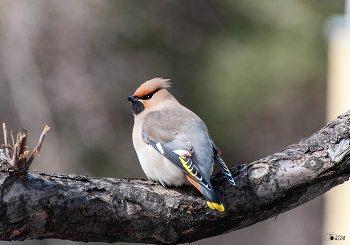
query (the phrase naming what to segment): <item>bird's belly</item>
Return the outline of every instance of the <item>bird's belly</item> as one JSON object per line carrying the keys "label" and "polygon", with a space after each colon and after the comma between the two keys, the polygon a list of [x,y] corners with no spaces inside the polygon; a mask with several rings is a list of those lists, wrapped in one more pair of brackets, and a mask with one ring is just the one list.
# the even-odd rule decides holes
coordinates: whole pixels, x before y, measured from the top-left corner
{"label": "bird's belly", "polygon": [[188,185],[189,183],[181,169],[158,152],[150,145],[144,144],[144,146],[138,148],[137,153],[141,166],[147,177],[152,180],[159,182],[163,185],[174,186]]}

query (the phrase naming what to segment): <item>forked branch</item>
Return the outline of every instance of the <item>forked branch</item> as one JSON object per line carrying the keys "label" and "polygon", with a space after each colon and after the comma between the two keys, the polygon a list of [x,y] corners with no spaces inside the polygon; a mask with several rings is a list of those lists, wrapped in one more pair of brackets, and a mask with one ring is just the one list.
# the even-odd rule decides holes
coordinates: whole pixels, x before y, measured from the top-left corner
{"label": "forked branch", "polygon": [[37,145],[34,149],[31,155],[29,157],[29,151],[26,145],[27,137],[27,129],[22,129],[18,131],[16,139],[16,143],[14,143],[14,138],[11,130],[12,146],[9,145],[8,140],[8,134],[6,125],[3,122],[4,145],[2,146],[5,148],[6,162],[11,166],[9,170],[12,174],[21,173],[26,172],[30,166],[34,159],[36,155],[40,153],[41,146],[46,134],[50,129],[50,128],[46,125],[40,137]]}

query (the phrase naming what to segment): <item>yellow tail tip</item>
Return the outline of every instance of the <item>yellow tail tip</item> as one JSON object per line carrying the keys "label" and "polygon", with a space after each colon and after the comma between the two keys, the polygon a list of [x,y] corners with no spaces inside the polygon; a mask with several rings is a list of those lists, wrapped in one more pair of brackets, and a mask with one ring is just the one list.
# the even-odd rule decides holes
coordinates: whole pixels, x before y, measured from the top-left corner
{"label": "yellow tail tip", "polygon": [[223,212],[225,209],[223,205],[221,204],[216,203],[207,201],[207,204],[209,208],[220,211],[221,212]]}

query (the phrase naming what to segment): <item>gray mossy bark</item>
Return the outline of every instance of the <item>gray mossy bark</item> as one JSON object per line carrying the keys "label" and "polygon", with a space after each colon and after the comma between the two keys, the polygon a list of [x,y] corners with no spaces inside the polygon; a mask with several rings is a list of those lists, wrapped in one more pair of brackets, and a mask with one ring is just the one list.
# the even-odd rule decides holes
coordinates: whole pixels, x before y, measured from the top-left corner
{"label": "gray mossy bark", "polygon": [[192,187],[176,188],[165,188],[158,184],[140,179],[127,179],[95,178],[75,175],[47,174],[42,173],[34,174],[23,173],[16,175],[9,173],[4,152],[0,155],[1,161],[0,184],[0,240],[17,240],[53,238],[87,242],[91,241],[108,242],[129,242],[165,244],[186,243],[218,235],[242,228],[278,215],[307,202],[349,179],[350,173],[350,112],[347,112],[308,138],[277,153],[252,163],[238,166],[231,169],[237,186],[230,185],[221,172],[212,177],[212,182],[226,209],[224,213],[209,209],[199,192]]}

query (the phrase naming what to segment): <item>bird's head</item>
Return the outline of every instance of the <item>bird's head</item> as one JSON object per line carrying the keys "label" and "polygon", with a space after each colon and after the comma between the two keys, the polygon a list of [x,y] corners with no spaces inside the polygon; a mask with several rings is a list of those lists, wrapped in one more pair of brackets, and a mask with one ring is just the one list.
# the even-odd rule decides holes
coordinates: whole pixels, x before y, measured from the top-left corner
{"label": "bird's head", "polygon": [[140,86],[135,92],[132,96],[125,97],[126,99],[132,103],[132,110],[135,115],[139,114],[145,110],[151,110],[157,108],[163,102],[168,98],[173,98],[170,94],[166,89],[171,86],[169,80],[170,79],[154,78],[147,81]]}

